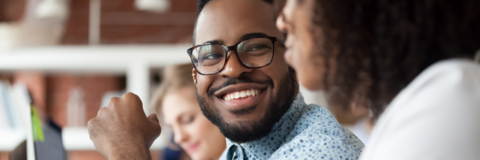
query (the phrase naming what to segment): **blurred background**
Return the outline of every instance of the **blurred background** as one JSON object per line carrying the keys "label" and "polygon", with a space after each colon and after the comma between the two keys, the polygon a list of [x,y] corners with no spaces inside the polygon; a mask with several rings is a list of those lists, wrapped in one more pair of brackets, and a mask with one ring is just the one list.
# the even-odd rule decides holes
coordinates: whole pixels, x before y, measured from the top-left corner
{"label": "blurred background", "polygon": [[[30,135],[25,126],[29,126],[22,117],[19,104],[31,104],[37,113],[45,134],[45,139],[49,139],[49,132],[44,130],[49,127],[59,131],[60,143],[65,149],[65,154],[69,160],[96,160],[104,159],[95,149],[89,138],[86,126],[89,119],[94,118],[101,106],[106,106],[111,96],[120,96],[126,92],[133,92],[141,97],[145,110],[148,114],[149,98],[162,80],[161,73],[164,66],[179,63],[190,63],[185,50],[190,47],[196,14],[196,0],[0,0],[0,160],[7,160],[10,152]],[[301,89],[307,102],[327,106],[321,92],[309,92]],[[152,159],[161,158],[161,150],[167,140],[165,131],[152,147]],[[27,93],[29,98],[19,99],[16,95]]]}

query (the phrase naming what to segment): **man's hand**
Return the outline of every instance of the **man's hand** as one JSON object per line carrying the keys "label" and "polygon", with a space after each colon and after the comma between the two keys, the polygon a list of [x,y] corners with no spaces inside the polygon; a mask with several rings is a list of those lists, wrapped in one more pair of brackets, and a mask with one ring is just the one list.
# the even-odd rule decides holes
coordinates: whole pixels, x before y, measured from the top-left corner
{"label": "man's hand", "polygon": [[99,152],[108,159],[114,160],[112,159],[144,160],[151,159],[149,149],[155,139],[159,136],[161,129],[156,114],[152,114],[147,118],[144,112],[141,101],[138,96],[132,93],[126,93],[121,98],[115,97],[111,99],[108,106],[100,109],[96,117],[92,119],[88,122],[88,129],[90,137]]}

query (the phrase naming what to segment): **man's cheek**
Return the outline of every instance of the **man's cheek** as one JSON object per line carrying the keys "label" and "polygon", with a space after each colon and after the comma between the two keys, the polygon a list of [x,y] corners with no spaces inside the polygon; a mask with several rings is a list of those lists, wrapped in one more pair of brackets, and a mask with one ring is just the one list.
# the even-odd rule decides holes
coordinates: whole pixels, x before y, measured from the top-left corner
{"label": "man's cheek", "polygon": [[205,97],[205,95],[207,95],[208,88],[206,87],[209,85],[206,85],[206,82],[204,78],[200,76],[197,80],[197,93],[203,97]]}

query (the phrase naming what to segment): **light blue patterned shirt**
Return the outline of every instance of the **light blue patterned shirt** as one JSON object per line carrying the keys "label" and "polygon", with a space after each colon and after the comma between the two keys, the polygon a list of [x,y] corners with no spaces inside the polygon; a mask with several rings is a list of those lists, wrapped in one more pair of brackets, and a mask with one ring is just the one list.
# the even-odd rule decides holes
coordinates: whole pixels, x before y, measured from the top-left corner
{"label": "light blue patterned shirt", "polygon": [[236,143],[227,139],[227,147],[222,155],[221,160],[277,160],[281,159],[288,160],[345,160],[354,160],[358,159],[364,145],[356,136],[346,129],[342,127],[328,110],[322,107],[315,105],[308,105],[305,103],[302,95],[298,94],[296,98],[288,110],[274,126],[268,135],[258,140],[244,143]]}

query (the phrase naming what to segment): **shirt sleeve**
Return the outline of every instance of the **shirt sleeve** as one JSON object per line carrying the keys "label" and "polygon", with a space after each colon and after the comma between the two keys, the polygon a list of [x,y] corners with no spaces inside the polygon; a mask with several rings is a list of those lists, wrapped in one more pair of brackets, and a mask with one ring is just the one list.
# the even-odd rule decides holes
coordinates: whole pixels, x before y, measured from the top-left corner
{"label": "shirt sleeve", "polygon": [[422,73],[410,84],[401,92],[395,98],[378,121],[372,132],[371,140],[361,156],[361,160],[411,160],[415,159],[430,160],[450,160],[454,159],[471,160],[480,158],[480,66],[471,61],[463,60],[447,60],[449,61],[440,62],[430,67]]}

